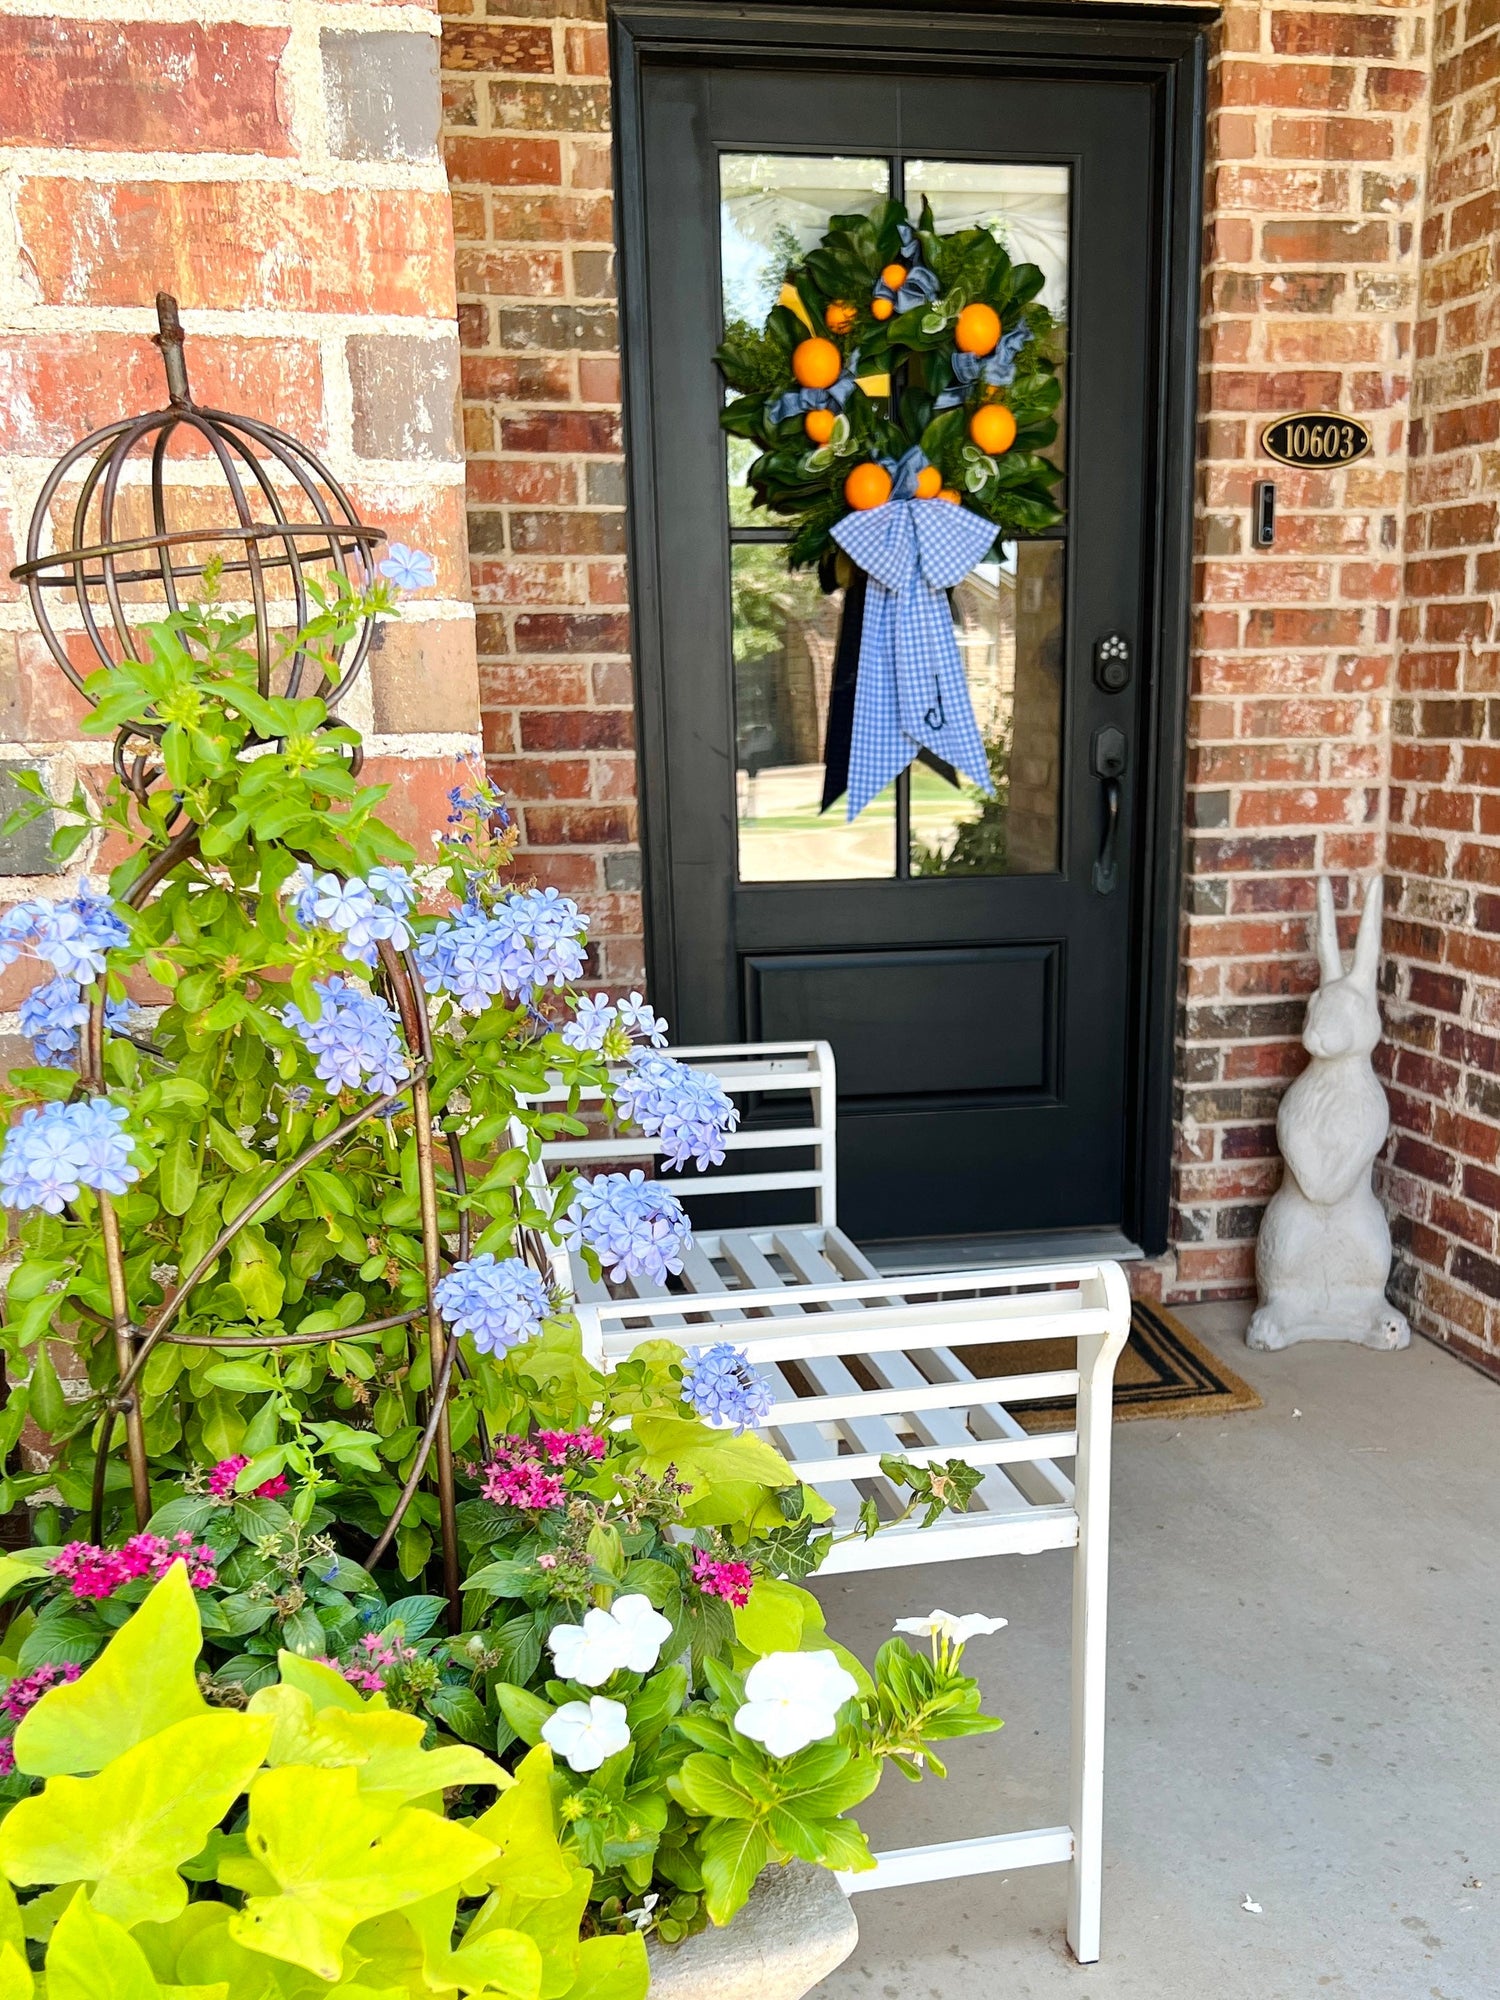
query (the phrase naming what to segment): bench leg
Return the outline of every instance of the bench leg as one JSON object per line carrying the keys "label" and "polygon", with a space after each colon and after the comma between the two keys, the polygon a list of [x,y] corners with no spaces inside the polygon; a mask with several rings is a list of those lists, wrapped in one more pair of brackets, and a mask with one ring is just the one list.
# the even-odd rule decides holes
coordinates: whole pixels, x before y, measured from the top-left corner
{"label": "bench leg", "polygon": [[1123,1332],[1092,1336],[1079,1342],[1078,1451],[1075,1465],[1079,1539],[1073,1566],[1069,1812],[1073,1841],[1067,1925],[1067,1940],[1079,1963],[1094,1963],[1100,1956],[1104,1739],[1106,1712],[1106,1643],[1113,1368],[1127,1334]]}

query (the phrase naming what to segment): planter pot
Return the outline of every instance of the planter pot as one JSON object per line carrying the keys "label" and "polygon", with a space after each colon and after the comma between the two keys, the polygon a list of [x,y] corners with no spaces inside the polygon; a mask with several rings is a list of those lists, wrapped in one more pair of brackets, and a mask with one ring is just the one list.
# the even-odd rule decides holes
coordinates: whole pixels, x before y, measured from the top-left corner
{"label": "planter pot", "polygon": [[851,1954],[859,1938],[852,1906],[831,1871],[799,1862],[768,1867],[759,1878],[744,1908],[727,1927],[703,1931],[675,1946],[654,1942],[649,1947],[651,1973],[650,2000],[799,2000]]}

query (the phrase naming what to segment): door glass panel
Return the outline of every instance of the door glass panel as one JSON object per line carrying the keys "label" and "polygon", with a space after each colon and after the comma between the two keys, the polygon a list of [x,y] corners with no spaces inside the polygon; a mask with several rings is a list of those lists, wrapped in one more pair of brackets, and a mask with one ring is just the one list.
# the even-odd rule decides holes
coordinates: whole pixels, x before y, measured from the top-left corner
{"label": "door glass panel", "polygon": [[979,564],[953,592],[954,623],[979,729],[987,748],[995,794],[989,799],[966,780],[957,789],[923,762],[912,766],[910,874],[923,877],[1049,873],[1057,869],[1062,753],[1063,596],[1066,546],[1058,540],[1003,545],[998,560]]}
{"label": "door glass panel", "polygon": [[913,160],[905,168],[906,201],[915,216],[924,195],[930,200],[936,225],[943,232],[976,227],[987,227],[1005,247],[1013,262],[1036,263],[1046,279],[1039,297],[1059,320],[1067,317],[1070,168],[1061,165]]}
{"label": "door glass panel", "polygon": [[787,572],[783,546],[758,542],[732,549],[738,871],[740,880],[754,882],[892,878],[895,872],[894,787],[888,787],[849,825],[843,800],[820,815],[823,784],[822,744],[843,593],[825,596],[812,572]]}
{"label": "door glass panel", "polygon": [[[720,155],[721,283],[725,327],[742,320],[758,330],[778,297],[788,264],[818,244],[833,213],[869,213],[889,194],[890,163],[882,158],[727,153]],[[747,441],[729,439],[728,458],[730,521],[736,526],[783,527],[781,517],[755,506],[744,482],[746,469],[758,451]]]}

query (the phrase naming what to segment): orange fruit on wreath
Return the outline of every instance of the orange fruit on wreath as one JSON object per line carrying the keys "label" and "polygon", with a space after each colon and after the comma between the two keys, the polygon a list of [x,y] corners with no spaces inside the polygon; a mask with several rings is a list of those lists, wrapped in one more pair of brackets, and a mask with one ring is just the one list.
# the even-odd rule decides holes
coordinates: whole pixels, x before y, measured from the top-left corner
{"label": "orange fruit on wreath", "polygon": [[883,267],[880,276],[881,281],[893,291],[898,291],[907,279],[908,271],[906,266],[898,262],[892,262]]}
{"label": "orange fruit on wreath", "polygon": [[835,301],[829,305],[824,315],[825,322],[830,332],[836,335],[843,335],[851,330],[857,320],[857,311],[853,305],[844,301]]}
{"label": "orange fruit on wreath", "polygon": [[942,476],[938,468],[928,465],[918,473],[915,484],[915,497],[922,499],[930,499],[938,497],[942,488]]}
{"label": "orange fruit on wreath", "polygon": [[958,489],[944,486],[937,495],[938,500],[954,504],[962,504],[962,496]]}
{"label": "orange fruit on wreath", "polygon": [[998,456],[1009,450],[1017,434],[1017,423],[1012,413],[1004,404],[986,404],[975,412],[969,423],[970,438],[979,449],[992,456]]}
{"label": "orange fruit on wreath", "polygon": [[844,483],[844,496],[852,510],[863,511],[881,506],[889,500],[892,489],[892,478],[885,468],[874,462],[863,462],[852,469]]}
{"label": "orange fruit on wreath", "polygon": [[839,378],[843,367],[841,352],[831,340],[814,335],[800,342],[793,350],[791,358],[792,373],[801,387],[824,389],[831,387]]}
{"label": "orange fruit on wreath", "polygon": [[1002,330],[999,316],[992,307],[983,303],[973,303],[963,307],[958,316],[955,328],[955,345],[963,352],[979,356],[989,355],[997,345]]}
{"label": "orange fruit on wreath", "polygon": [[821,446],[827,444],[833,435],[836,423],[835,413],[826,409],[814,409],[807,412],[804,417],[804,426],[806,434],[815,445]]}
{"label": "orange fruit on wreath", "polygon": [[872,316],[879,321],[884,321],[892,317],[895,310],[893,300],[878,296],[872,299],[870,308]]}

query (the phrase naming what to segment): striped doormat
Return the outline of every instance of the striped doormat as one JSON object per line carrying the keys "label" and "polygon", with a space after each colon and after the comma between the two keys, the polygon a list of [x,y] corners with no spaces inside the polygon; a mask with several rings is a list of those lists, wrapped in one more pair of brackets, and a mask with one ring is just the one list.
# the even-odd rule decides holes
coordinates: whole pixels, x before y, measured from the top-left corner
{"label": "striped doormat", "polygon": [[[1169,1311],[1140,1299],[1133,1301],[1130,1339],[1116,1366],[1114,1394],[1115,1419],[1213,1417],[1262,1408],[1262,1398]],[[1040,1340],[965,1349],[965,1360],[977,1378],[1036,1372],[1073,1366],[1073,1342]],[[1071,1420],[1074,1406],[1070,1397],[1014,1405],[1014,1414],[1029,1432],[1053,1429],[1060,1417]]]}

